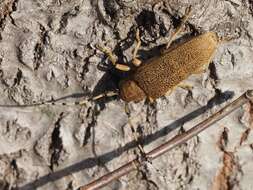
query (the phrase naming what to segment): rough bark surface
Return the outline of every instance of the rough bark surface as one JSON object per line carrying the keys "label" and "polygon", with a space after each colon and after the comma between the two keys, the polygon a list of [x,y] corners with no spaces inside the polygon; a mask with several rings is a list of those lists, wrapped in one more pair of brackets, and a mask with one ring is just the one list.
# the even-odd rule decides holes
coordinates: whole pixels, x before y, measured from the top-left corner
{"label": "rough bark surface", "polygon": [[[124,74],[115,71],[102,53],[94,45],[99,44],[110,47],[117,56],[120,63],[128,63],[131,59],[135,38],[135,31],[138,26],[141,33],[142,46],[138,54],[140,59],[144,61],[157,54],[160,46],[165,43],[179,23],[179,19],[190,4],[193,8],[193,13],[184,30],[176,41],[207,31],[216,31],[220,36],[237,38],[220,45],[213,61],[204,73],[191,76],[186,82],[194,87],[189,90],[178,88],[169,95],[158,99],[156,105],[150,106],[147,102],[133,103],[129,105],[130,116],[125,113],[125,102],[114,98],[105,98],[95,103],[90,101],[84,106],[46,106],[23,108],[0,108],[0,189],[15,189],[28,190],[32,189],[51,190],[75,189],[112,170],[140,154],[136,145],[132,128],[136,131],[138,142],[146,151],[150,150],[176,134],[182,132],[208,116],[225,104],[233,93],[235,98],[248,89],[253,89],[253,3],[249,0],[193,1],[161,0],[7,0],[0,1],[0,104],[29,104],[58,98],[62,102],[70,102],[85,99],[92,94],[98,94],[105,90],[117,88],[117,83]],[[103,189],[212,189],[236,189],[249,190],[253,189],[253,136],[251,130],[253,126],[253,107],[247,105],[225,118],[203,133],[158,159],[138,172],[132,173],[111,184]]]}

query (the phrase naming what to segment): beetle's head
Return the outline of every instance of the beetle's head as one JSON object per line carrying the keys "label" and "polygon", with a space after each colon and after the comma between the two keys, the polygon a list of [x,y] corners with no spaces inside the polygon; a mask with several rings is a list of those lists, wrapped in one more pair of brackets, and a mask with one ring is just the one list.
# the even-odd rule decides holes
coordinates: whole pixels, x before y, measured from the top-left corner
{"label": "beetle's head", "polygon": [[136,102],[143,100],[146,96],[144,92],[134,81],[130,80],[123,80],[119,82],[120,95],[121,99],[127,102],[133,101]]}

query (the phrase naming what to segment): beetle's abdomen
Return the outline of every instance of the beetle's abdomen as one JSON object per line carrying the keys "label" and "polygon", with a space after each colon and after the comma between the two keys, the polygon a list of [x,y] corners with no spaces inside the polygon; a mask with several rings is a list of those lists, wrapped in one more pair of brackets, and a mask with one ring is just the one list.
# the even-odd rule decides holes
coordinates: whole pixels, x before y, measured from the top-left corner
{"label": "beetle's abdomen", "polygon": [[171,90],[190,75],[198,71],[210,62],[218,44],[218,39],[215,33],[209,32],[194,38],[184,43],[179,45],[175,48],[159,57],[151,59],[151,60],[145,63],[137,69],[132,78],[145,93],[148,96],[155,99],[161,96],[166,94],[167,91]]}

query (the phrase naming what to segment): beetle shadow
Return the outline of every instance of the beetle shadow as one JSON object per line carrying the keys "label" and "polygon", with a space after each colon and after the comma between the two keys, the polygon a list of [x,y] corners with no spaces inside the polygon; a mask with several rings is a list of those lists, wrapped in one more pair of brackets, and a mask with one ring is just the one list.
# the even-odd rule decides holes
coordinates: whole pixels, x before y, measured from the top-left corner
{"label": "beetle shadow", "polygon": [[[86,159],[65,168],[60,170],[53,173],[48,174],[39,178],[35,181],[29,183],[19,188],[19,190],[30,190],[35,189],[44,185],[50,182],[53,182],[73,173],[83,170],[92,168],[98,165],[98,160],[104,164],[105,164],[118,157],[125,152],[137,146],[137,141],[132,141],[127,143],[123,146],[116,149],[103,154],[97,157],[90,157]],[[197,117],[207,111],[211,109],[215,106],[219,105],[227,101],[233,97],[234,93],[230,91],[227,91],[223,93],[217,90],[215,96],[209,101],[207,105],[199,108],[177,120],[168,125],[156,132],[152,134],[145,136],[140,139],[143,145],[147,145],[158,139],[167,135],[176,129],[180,127],[185,123]]]}

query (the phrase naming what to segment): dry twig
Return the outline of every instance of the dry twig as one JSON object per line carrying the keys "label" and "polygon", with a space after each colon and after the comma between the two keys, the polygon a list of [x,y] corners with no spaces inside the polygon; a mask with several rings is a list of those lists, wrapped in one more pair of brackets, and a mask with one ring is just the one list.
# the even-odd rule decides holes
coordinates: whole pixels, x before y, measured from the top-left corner
{"label": "dry twig", "polygon": [[[147,158],[152,161],[154,159],[160,156],[175,147],[184,143],[191,138],[197,135],[201,132],[233,111],[244,104],[249,102],[253,103],[253,90],[249,90],[246,92],[241,96],[237,99],[220,110],[205,120],[195,126],[184,133],[176,136],[170,140],[156,148],[152,150],[146,154]],[[94,190],[103,187],[112,181],[117,179],[123,176],[136,169],[140,166],[146,163],[144,162],[146,161],[141,162],[140,163],[138,159],[134,159],[126,164],[111,172],[95,180],[88,184],[81,187],[80,186],[80,190]]]}

